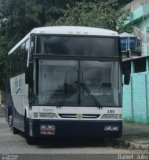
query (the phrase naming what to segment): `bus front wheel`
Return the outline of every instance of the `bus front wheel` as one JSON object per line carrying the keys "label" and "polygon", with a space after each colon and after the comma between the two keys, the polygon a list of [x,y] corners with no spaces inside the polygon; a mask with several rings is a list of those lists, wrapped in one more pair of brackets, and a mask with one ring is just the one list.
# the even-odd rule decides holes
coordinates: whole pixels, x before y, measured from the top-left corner
{"label": "bus front wheel", "polygon": [[12,115],[8,115],[8,121],[9,127],[12,127]]}

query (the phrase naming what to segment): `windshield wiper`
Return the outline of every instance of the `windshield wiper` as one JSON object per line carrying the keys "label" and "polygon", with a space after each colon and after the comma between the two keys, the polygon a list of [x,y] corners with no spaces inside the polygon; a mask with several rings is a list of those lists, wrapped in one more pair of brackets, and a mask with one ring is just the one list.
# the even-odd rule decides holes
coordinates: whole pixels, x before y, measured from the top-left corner
{"label": "windshield wiper", "polygon": [[78,93],[78,89],[75,89],[77,88],[73,86],[76,85],[76,82],[72,83],[74,84],[69,84],[65,83],[64,85],[65,91],[64,90],[64,95],[62,96],[61,97],[57,105],[55,105],[59,108],[62,107],[65,103],[67,98],[69,98],[77,94]]}
{"label": "windshield wiper", "polygon": [[[91,98],[96,105],[97,106],[100,108],[102,108],[102,106],[98,101],[96,98],[89,89],[85,83],[79,83],[79,84],[86,92]],[[69,96],[69,98],[77,93],[76,90],[74,93],[73,91],[70,95],[70,92],[68,95],[64,95],[57,101],[59,101],[57,105],[56,104],[57,108],[58,108],[62,107],[65,103],[66,99],[66,96],[68,98]],[[76,83],[75,81],[74,85]]]}
{"label": "windshield wiper", "polygon": [[97,106],[100,108],[102,108],[102,106],[96,98],[89,89],[86,85],[87,84],[81,83],[80,84],[86,92],[92,99],[96,105]]}
{"label": "windshield wiper", "polygon": [[57,108],[61,108],[65,103],[65,98],[66,98],[64,94],[58,101],[58,104],[56,106]]}

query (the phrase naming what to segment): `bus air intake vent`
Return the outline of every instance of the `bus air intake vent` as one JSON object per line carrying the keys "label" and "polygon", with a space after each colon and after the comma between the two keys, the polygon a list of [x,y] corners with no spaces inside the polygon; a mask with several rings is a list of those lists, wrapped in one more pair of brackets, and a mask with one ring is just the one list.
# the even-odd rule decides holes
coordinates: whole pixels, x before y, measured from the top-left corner
{"label": "bus air intake vent", "polygon": [[[100,114],[81,114],[81,119],[96,119],[100,117]],[[78,119],[78,114],[60,114],[58,115],[62,118],[71,118],[76,119],[74,118]]]}

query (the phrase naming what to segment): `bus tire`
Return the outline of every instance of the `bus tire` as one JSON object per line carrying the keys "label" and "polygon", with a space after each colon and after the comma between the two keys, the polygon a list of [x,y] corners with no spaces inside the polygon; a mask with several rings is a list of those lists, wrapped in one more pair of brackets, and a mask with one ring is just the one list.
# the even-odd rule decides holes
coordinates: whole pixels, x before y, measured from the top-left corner
{"label": "bus tire", "polygon": [[8,115],[8,123],[9,127],[12,127],[13,125],[12,119],[12,115]]}
{"label": "bus tire", "polygon": [[12,108],[9,104],[7,107],[7,112],[6,110],[7,114],[6,112],[7,117],[7,119],[6,117],[9,127],[11,127],[13,126],[13,119],[12,112]]}
{"label": "bus tire", "polygon": [[12,126],[12,130],[13,134],[19,134],[19,130]]}
{"label": "bus tire", "polygon": [[36,139],[30,136],[26,136],[26,140],[27,144],[31,145],[35,145],[36,143]]}

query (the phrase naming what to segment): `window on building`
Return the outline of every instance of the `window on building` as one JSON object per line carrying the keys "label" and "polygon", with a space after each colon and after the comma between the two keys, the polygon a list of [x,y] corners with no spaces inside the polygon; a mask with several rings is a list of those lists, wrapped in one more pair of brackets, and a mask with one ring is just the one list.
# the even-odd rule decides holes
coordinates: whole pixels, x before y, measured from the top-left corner
{"label": "window on building", "polygon": [[143,72],[147,71],[146,70],[146,58],[140,58],[142,59],[138,59],[134,60],[134,73]]}

